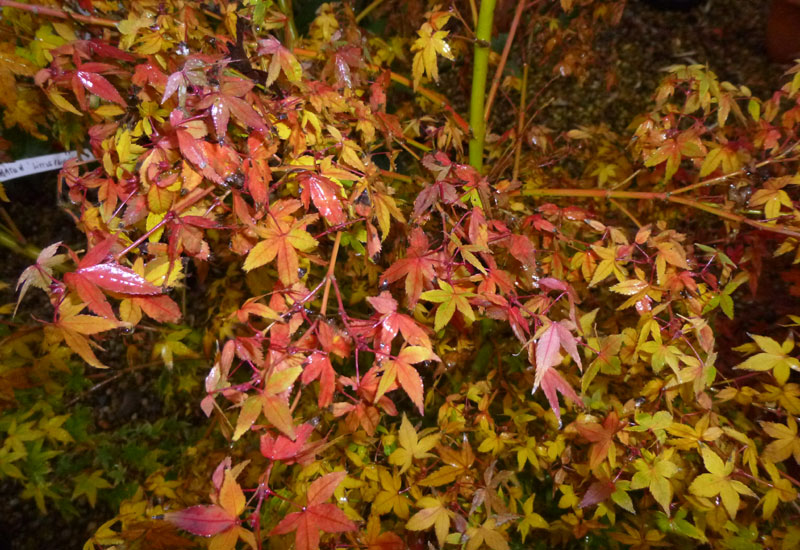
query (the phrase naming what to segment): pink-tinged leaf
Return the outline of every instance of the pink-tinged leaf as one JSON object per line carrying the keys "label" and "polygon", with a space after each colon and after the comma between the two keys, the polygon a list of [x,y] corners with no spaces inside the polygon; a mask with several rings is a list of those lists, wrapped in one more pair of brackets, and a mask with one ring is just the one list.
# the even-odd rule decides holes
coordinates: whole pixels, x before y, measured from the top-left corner
{"label": "pink-tinged leaf", "polygon": [[577,344],[577,339],[572,335],[571,331],[560,322],[553,324],[558,335],[561,345],[569,354],[578,365],[582,371],[582,365],[581,358],[578,351]]}
{"label": "pink-tinged leaf", "polygon": [[108,101],[118,104],[124,107],[128,106],[114,86],[104,77],[95,73],[79,70],[77,73],[77,78],[88,91]]}
{"label": "pink-tinged leaf", "polygon": [[310,507],[323,503],[331,497],[338,486],[344,479],[347,475],[347,471],[337,471],[325,475],[317,479],[309,485],[307,493],[307,506]]}
{"label": "pink-tinged leaf", "polygon": [[329,358],[326,354],[315,352],[310,356],[308,364],[305,367],[301,379],[302,383],[308,384],[319,377],[320,383],[320,393],[318,399],[318,407],[323,408],[328,406],[332,403],[335,386],[335,372]]}
{"label": "pink-tinged leaf", "polygon": [[115,236],[111,235],[90,249],[78,263],[78,267],[82,269],[88,267],[101,263],[109,256],[112,249],[117,240]]}
{"label": "pink-tinged leaf", "polygon": [[176,512],[172,512],[165,514],[165,519],[180,528],[193,534],[201,536],[212,536],[234,526],[238,523],[238,519],[232,516],[221,507],[214,505],[205,506],[204,505],[195,506]]}
{"label": "pink-tinged leaf", "polygon": [[174,73],[170,75],[165,86],[165,90],[163,96],[161,100],[161,105],[165,102],[178,90],[179,86],[183,83],[184,79],[183,73],[179,71]]}
{"label": "pink-tinged leaf", "polygon": [[254,110],[252,106],[245,101],[236,97],[227,96],[226,103],[230,111],[237,120],[257,132],[266,133],[268,130],[261,116]]}
{"label": "pink-tinged leaf", "polygon": [[76,273],[80,275],[99,287],[112,292],[133,295],[152,295],[161,294],[161,289],[154,285],[132,270],[115,263],[105,263],[79,269]]}
{"label": "pink-tinged leaf", "polygon": [[307,512],[308,516],[313,519],[313,524],[316,529],[320,529],[329,533],[335,533],[353,531],[357,529],[357,525],[353,521],[349,520],[342,510],[332,503],[326,503],[310,507]]}
{"label": "pink-tinged leaf", "polygon": [[555,278],[551,277],[547,277],[539,280],[538,282],[540,286],[546,288],[553,290],[559,290],[565,292],[569,289],[566,283]]}
{"label": "pink-tinged leaf", "polygon": [[184,130],[178,129],[177,134],[180,150],[183,156],[202,170],[207,166],[208,162],[199,144],[198,140],[193,137],[188,131]]}
{"label": "pink-tinged leaf", "polygon": [[605,501],[610,495],[614,493],[616,489],[614,483],[610,481],[598,481],[591,484],[580,504],[581,508],[592,506]]}
{"label": "pink-tinged leaf", "polygon": [[557,371],[551,367],[542,370],[537,366],[536,381],[533,391],[534,393],[540,385],[556,417],[560,420],[560,412],[557,391],[577,404],[581,405],[581,400],[575,391]]}
{"label": "pink-tinged leaf", "polygon": [[144,313],[154,320],[160,322],[178,322],[182,316],[180,308],[172,299],[165,295],[156,296],[138,297],[133,298],[134,303],[140,307]]}
{"label": "pink-tinged leaf", "polygon": [[[337,184],[325,177],[310,171],[306,171],[301,174],[298,179],[303,188],[303,193],[304,197],[310,197],[320,214],[332,225],[338,225],[344,223],[346,220],[338,195],[339,191]],[[308,207],[308,199],[303,200]]]}
{"label": "pink-tinged leaf", "polygon": [[[136,57],[133,55],[109,44],[108,44],[102,40],[95,38],[85,42],[91,50],[103,57],[124,61],[135,61]],[[86,67],[85,63],[82,68]]]}
{"label": "pink-tinged leaf", "polygon": [[272,460],[288,461],[295,457],[303,451],[307,441],[314,428],[312,424],[306,423],[296,429],[296,440],[293,441],[283,435],[279,435],[274,438],[269,434],[265,434],[261,437],[260,448],[262,455]]}
{"label": "pink-tinged leaf", "polygon": [[297,527],[303,515],[303,512],[293,512],[284,517],[270,533],[273,535],[280,535],[287,534],[297,529]]}
{"label": "pink-tinged leaf", "polygon": [[557,323],[553,323],[547,328],[538,341],[536,348],[536,355],[537,377],[540,370],[548,369],[561,363],[560,346],[560,341],[558,333],[555,327]]}
{"label": "pink-tinged leaf", "polygon": [[219,228],[221,227],[219,223],[212,219],[207,218],[200,216],[190,216],[182,216],[180,219],[181,223],[184,223],[196,227],[205,228],[203,229]]}

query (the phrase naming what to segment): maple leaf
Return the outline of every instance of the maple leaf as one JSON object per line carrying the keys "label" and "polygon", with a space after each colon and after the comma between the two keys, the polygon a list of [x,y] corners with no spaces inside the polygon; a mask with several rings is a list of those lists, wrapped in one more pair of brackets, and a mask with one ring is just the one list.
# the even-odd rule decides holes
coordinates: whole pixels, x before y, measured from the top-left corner
{"label": "maple leaf", "polygon": [[366,550],[405,550],[407,547],[405,541],[396,534],[391,532],[380,532],[381,526],[380,517],[376,514],[371,514],[367,522],[367,527],[364,534],[364,541],[366,544]]}
{"label": "maple leaf", "polygon": [[590,449],[590,457],[589,466],[593,469],[598,466],[607,458],[610,466],[615,469],[616,463],[616,447],[613,441],[615,434],[625,425],[620,421],[616,412],[612,411],[604,420],[602,425],[594,422],[588,423],[580,422],[575,424],[577,431],[585,438],[593,443]]}
{"label": "maple leaf", "polygon": [[420,459],[435,456],[429,452],[437,443],[441,434],[434,434],[419,439],[416,431],[404,413],[398,435],[400,447],[394,450],[389,457],[390,464],[400,466],[400,473],[403,473],[410,468],[413,459]]}
{"label": "maple leaf", "polygon": [[195,506],[182,510],[165,514],[165,519],[183,530],[202,536],[213,536],[234,529],[239,523],[238,517],[244,510],[246,503],[246,498],[234,475],[228,468],[224,473],[224,480],[220,489],[217,504]]}
{"label": "maple leaf", "polygon": [[75,478],[75,485],[71,499],[74,500],[81,495],[85,495],[91,507],[94,508],[96,503],[98,489],[104,489],[113,487],[110,483],[102,477],[103,470],[97,470],[90,474],[81,474]]}
{"label": "maple leaf", "polygon": [[273,55],[269,66],[267,79],[265,86],[270,87],[278,77],[281,70],[290,82],[299,82],[303,75],[302,67],[293,54],[276,39],[272,36],[258,41],[259,44],[258,53],[262,54]]}
{"label": "maple leaf", "polygon": [[496,521],[494,518],[489,518],[480,527],[469,527],[466,532],[466,535],[469,539],[466,545],[466,550],[476,550],[484,544],[493,550],[509,550],[509,546],[502,533],[497,530]]}
{"label": "maple leaf", "polygon": [[693,449],[698,447],[699,442],[711,442],[717,440],[723,433],[722,429],[714,426],[710,426],[710,415],[704,415],[696,424],[694,427],[682,423],[674,422],[667,427],[667,431],[673,436],[680,438],[670,441],[672,445],[681,450],[686,450]]}
{"label": "maple leaf", "polygon": [[310,199],[322,217],[332,225],[337,225],[342,224],[346,221],[346,217],[343,211],[339,194],[340,187],[330,179],[311,171],[304,171],[298,176],[298,180],[302,187],[301,197],[307,210],[308,208]]}
{"label": "maple leaf", "polygon": [[643,457],[636,460],[633,464],[637,471],[633,476],[631,480],[630,488],[634,490],[647,487],[655,500],[664,510],[669,515],[669,506],[672,499],[673,489],[669,479],[677,473],[679,468],[671,459],[675,449],[671,448],[656,456],[646,450],[642,450]]}
{"label": "maple leaf", "polygon": [[440,289],[427,291],[421,294],[420,298],[427,301],[438,303],[435,318],[435,325],[434,330],[438,332],[440,330],[449,323],[456,310],[458,310],[469,323],[474,322],[475,316],[468,299],[477,295],[467,289],[459,286],[453,286],[440,279],[439,284]]}
{"label": "maple leaf", "polygon": [[424,414],[423,393],[424,389],[422,380],[418,372],[412,365],[435,358],[438,359],[429,348],[418,346],[407,346],[393,359],[387,360],[383,366],[383,373],[375,397],[375,403],[388,391],[393,388],[396,382],[400,385],[417,407],[421,414]]}
{"label": "maple leaf", "polygon": [[695,495],[708,498],[719,495],[730,518],[735,519],[740,503],[739,494],[756,497],[755,493],[740,481],[730,479],[730,475],[734,469],[735,465],[733,459],[724,464],[722,460],[710,447],[702,446],[701,452],[705,468],[709,472],[697,476],[690,485],[689,490]]}
{"label": "maple leaf", "polygon": [[433,253],[428,250],[429,242],[427,237],[422,229],[417,227],[413,229],[409,238],[409,246],[405,258],[395,261],[381,276],[382,281],[394,282],[405,277],[405,289],[409,308],[413,310],[422,292],[426,281],[432,281],[435,275],[433,267],[436,261],[433,257]]}
{"label": "maple leaf", "polygon": [[314,429],[313,425],[309,423],[304,423],[295,430],[296,437],[295,441],[283,435],[279,435],[275,437],[267,433],[262,436],[260,442],[260,450],[263,456],[272,460],[281,461],[287,464],[293,463],[295,458],[302,454],[306,448],[308,439]]}
{"label": "maple leaf", "polygon": [[[378,326],[379,330],[376,336],[376,344],[379,349],[378,360],[382,361],[388,354],[379,351],[391,349],[392,342],[399,332],[409,345],[431,348],[431,343],[425,328],[408,315],[397,313],[397,301],[393,299],[390,292],[384,290],[378,297],[367,297],[367,301],[380,315]],[[369,326],[374,326],[374,323],[370,322]]]}
{"label": "maple leaf", "polygon": [[88,336],[111,330],[120,326],[118,321],[101,317],[79,313],[83,308],[85,304],[63,301],[60,306],[58,318],[50,328],[56,339],[63,339],[67,345],[71,349],[90,365],[99,368],[108,368],[96,356],[93,351]]}
{"label": "maple leaf", "polygon": [[413,531],[419,531],[428,529],[433,526],[440,546],[444,546],[445,540],[448,534],[452,512],[446,508],[440,499],[433,497],[424,497],[418,500],[417,507],[423,508],[408,520],[406,524],[406,528]]}
{"label": "maple leaf", "polygon": [[47,291],[53,281],[53,268],[63,262],[66,256],[62,254],[57,255],[55,254],[61,244],[60,241],[41,250],[34,265],[27,267],[22,273],[17,281],[16,290],[19,294],[15,309],[13,315],[15,315],[19,305],[31,286]]}
{"label": "maple leaf", "polygon": [[306,504],[301,511],[288,514],[270,533],[274,535],[280,535],[295,532],[295,550],[315,550],[319,548],[320,532],[337,533],[356,530],[357,526],[335,504],[325,503],[333,494],[335,490],[348,474],[344,471],[339,471],[321,476],[309,485],[306,496]]}
{"label": "maple leaf", "polygon": [[783,425],[779,423],[765,422],[760,422],[766,434],[775,439],[764,450],[763,456],[767,460],[774,463],[782,462],[793,455],[795,460],[800,465],[800,439],[798,436],[798,428],[796,420],[791,416],[787,416],[787,424]]}
{"label": "maple leaf", "polygon": [[116,103],[123,107],[127,107],[127,104],[113,85],[104,77],[97,73],[101,71],[106,71],[114,67],[103,63],[87,63],[80,66],[79,70],[75,71],[72,77],[72,88],[81,106],[84,110],[88,110],[88,104],[85,97],[85,90],[96,95],[101,98],[111,102]]}
{"label": "maple leaf", "polygon": [[309,358],[303,372],[301,380],[303,384],[308,384],[319,377],[320,383],[320,392],[318,398],[318,406],[321,408],[327,407],[332,403],[335,386],[336,375],[328,355],[320,352],[315,352]]}
{"label": "maple leaf", "polygon": [[521,535],[523,544],[531,529],[548,529],[548,523],[537,513],[533,512],[533,507],[535,495],[531,495],[523,504],[523,518],[517,525],[517,529]]}
{"label": "maple leaf", "polygon": [[[449,31],[436,30],[429,22],[425,22],[418,31],[418,36],[411,48],[415,53],[412,65],[412,72],[414,83],[414,89],[418,86],[423,74],[426,74],[437,83],[439,79],[437,63],[437,53],[450,60],[455,60],[448,43],[443,40],[449,35]],[[440,25],[444,25],[443,21]]]}
{"label": "maple leaf", "polygon": [[798,497],[798,493],[790,481],[782,476],[775,465],[768,462],[764,465],[772,481],[772,482],[769,490],[762,499],[763,506],[762,510],[764,519],[770,520],[779,502],[789,503],[795,501]]}
{"label": "maple leaf", "polygon": [[558,323],[551,323],[540,337],[536,347],[536,372],[532,394],[541,386],[541,387],[556,417],[560,420],[560,409],[557,394],[559,392],[577,404],[581,404],[580,398],[575,391],[569,384],[553,367],[561,363],[560,349],[563,346],[580,366],[580,359],[571,333]]}
{"label": "maple leaf", "polygon": [[390,473],[387,469],[381,469],[379,473],[379,479],[381,487],[381,491],[375,496],[373,503],[375,514],[382,515],[392,512],[398,517],[402,519],[408,519],[409,513],[409,507],[408,498],[401,492],[402,484],[400,474],[397,472]]}
{"label": "maple leaf", "polygon": [[289,214],[301,205],[296,201],[285,201],[278,205],[273,205],[276,211],[267,214],[265,224],[255,226],[256,233],[263,239],[251,249],[243,265],[244,271],[249,271],[266,264],[277,258],[278,270],[279,277],[282,283],[288,286],[299,280],[298,271],[299,266],[297,251],[308,252],[317,246],[317,240],[304,229],[316,216],[307,216],[297,220]]}
{"label": "maple leaf", "polygon": [[113,236],[106,239],[88,251],[78,263],[78,269],[65,275],[64,280],[67,285],[76,290],[79,296],[88,306],[91,311],[103,317],[111,319],[116,319],[111,306],[101,290],[134,296],[149,296],[161,294],[161,289],[151,283],[134,271],[115,262],[99,263],[106,258],[118,240]]}
{"label": "maple leaf", "polygon": [[794,343],[793,339],[789,338],[780,344],[771,338],[757,335],[750,335],[762,352],[752,356],[734,368],[755,371],[765,371],[772,370],[773,375],[778,382],[782,385],[788,381],[790,369],[800,370],[800,361],[796,358],[792,357],[788,355],[794,347]]}

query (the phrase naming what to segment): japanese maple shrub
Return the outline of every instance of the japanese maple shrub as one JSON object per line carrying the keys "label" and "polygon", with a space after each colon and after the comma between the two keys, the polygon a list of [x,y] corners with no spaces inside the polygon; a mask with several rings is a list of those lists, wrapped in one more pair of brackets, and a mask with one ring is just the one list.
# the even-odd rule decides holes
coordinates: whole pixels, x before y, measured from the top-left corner
{"label": "japanese maple shrub", "polygon": [[[3,0],[3,27],[16,38],[3,44],[2,83],[20,88],[2,96],[5,124],[88,147],[96,161],[69,161],[59,177],[86,242],[85,252],[54,243],[20,277],[20,297],[34,286],[48,295],[54,314],[44,325],[38,355],[72,354],[95,369],[106,368],[97,345],[135,327],[164,331],[187,313],[175,299],[185,286],[200,299],[202,340],[193,349],[156,341],[160,353],[204,356],[202,410],[209,419],[209,435],[187,449],[192,464],[174,465],[169,492],[145,484],[84,548],[125,548],[187,545],[181,533],[208,537],[209,548],[455,548],[556,547],[592,543],[642,548],[707,544],[722,548],[796,548],[800,540],[797,517],[800,393],[794,340],[800,317],[783,308],[778,323],[748,335],[732,329],[741,302],[775,282],[775,270],[800,261],[797,146],[800,123],[800,65],[790,71],[783,87],[764,100],[698,66],[673,66],[654,96],[653,105],[623,137],[602,126],[578,128],[562,134],[529,123],[526,93],[530,70],[581,75],[597,24],[618,21],[622,3],[574,0],[521,3],[513,12],[503,55],[489,55],[494,1],[484,0],[465,14],[454,7],[378,1],[356,17],[349,5],[323,4],[302,37],[283,2],[80,2],[36,8]],[[469,122],[431,85],[445,77],[473,86]],[[515,37],[540,58],[501,79]],[[506,100],[517,115],[509,128],[491,128],[491,104]],[[398,35],[377,36],[359,26],[373,16],[397,23]],[[454,69],[469,65],[475,50],[472,80]],[[413,15],[416,33],[401,33]]]}

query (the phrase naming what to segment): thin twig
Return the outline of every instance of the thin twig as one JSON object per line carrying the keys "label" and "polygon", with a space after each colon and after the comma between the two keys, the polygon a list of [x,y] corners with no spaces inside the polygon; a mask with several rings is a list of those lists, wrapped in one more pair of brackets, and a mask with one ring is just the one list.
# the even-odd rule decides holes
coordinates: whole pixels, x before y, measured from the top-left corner
{"label": "thin twig", "polygon": [[519,171],[520,166],[523,136],[525,125],[527,85],[529,70],[529,65],[525,62],[523,69],[523,76],[521,86],[517,132],[515,146],[515,154],[514,165],[512,175],[512,182],[518,181]]}
{"label": "thin twig", "polygon": [[320,309],[320,316],[325,317],[326,313],[329,294],[331,283],[334,276],[335,267],[342,234],[341,230],[336,234],[331,258],[326,276],[325,286],[323,292],[322,301]]}
{"label": "thin twig", "polygon": [[40,15],[53,17],[63,19],[70,19],[87,24],[115,28],[117,27],[118,21],[92,16],[88,16],[66,11],[58,8],[41,6],[30,4],[26,4],[9,0],[0,0],[0,7],[7,7],[31,12],[35,15]]}
{"label": "thin twig", "polygon": [[493,104],[507,61],[523,11],[526,6],[526,0],[518,0],[517,5],[510,29],[491,85],[484,112],[484,122],[488,122]]}
{"label": "thin twig", "polygon": [[366,7],[356,16],[355,21],[357,23],[359,23],[368,15],[381,4],[385,0],[374,0]]}

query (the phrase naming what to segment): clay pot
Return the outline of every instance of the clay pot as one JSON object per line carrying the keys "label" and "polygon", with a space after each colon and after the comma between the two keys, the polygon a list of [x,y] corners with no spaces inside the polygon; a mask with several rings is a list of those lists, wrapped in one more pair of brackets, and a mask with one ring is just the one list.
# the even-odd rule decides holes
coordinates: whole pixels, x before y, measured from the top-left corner
{"label": "clay pot", "polygon": [[773,0],[771,5],[767,24],[766,43],[768,55],[774,61],[782,63],[789,63],[800,57],[800,0]]}

